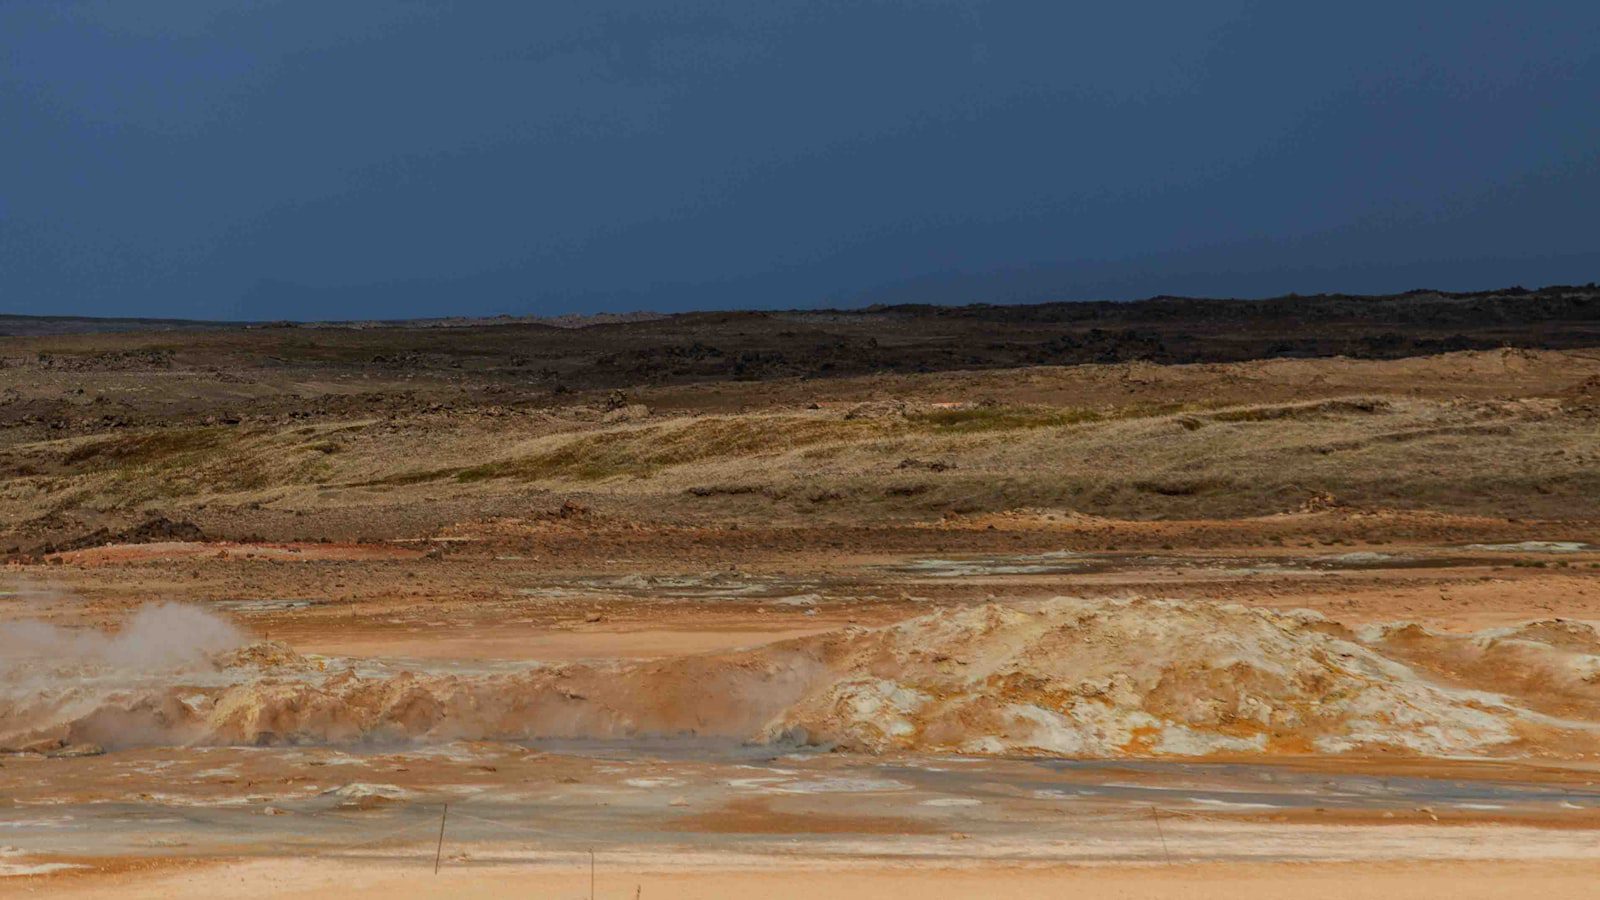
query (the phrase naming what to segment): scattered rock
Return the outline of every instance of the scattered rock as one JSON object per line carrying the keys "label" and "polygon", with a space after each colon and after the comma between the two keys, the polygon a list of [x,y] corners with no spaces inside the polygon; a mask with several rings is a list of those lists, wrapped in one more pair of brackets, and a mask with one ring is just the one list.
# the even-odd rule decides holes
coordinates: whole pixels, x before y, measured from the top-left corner
{"label": "scattered rock", "polygon": [[385,806],[408,799],[412,796],[410,792],[394,785],[354,782],[324,792],[322,795],[336,799],[334,809],[367,810]]}

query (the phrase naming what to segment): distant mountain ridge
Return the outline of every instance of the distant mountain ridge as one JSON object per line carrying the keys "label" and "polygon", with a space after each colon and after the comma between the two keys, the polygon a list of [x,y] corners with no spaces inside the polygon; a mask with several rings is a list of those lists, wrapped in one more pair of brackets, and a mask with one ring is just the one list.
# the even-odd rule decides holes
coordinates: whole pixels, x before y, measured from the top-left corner
{"label": "distant mountain ridge", "polygon": [[[1497,307],[1502,314],[1527,311],[1526,301],[1533,299],[1548,307],[1552,302],[1586,321],[1600,299],[1600,285],[1593,282],[1582,285],[1550,285],[1531,290],[1520,286],[1469,292],[1417,289],[1395,294],[1290,294],[1265,298],[1234,298],[1161,295],[1135,300],[1072,300],[1025,303],[976,303],[960,304],[912,303],[876,304],[854,308],[764,309],[667,313],[642,310],[616,313],[471,317],[467,316],[311,321],[235,321],[173,318],[67,316],[0,314],[0,336],[37,336],[101,333],[284,327],[358,329],[383,328],[468,328],[501,325],[539,325],[569,329],[707,316],[761,315],[852,318],[885,314],[919,317],[987,319],[997,321],[1074,321],[1104,318],[1119,320],[1178,317],[1193,314],[1197,305],[1215,306],[1213,311],[1253,318],[1310,317],[1316,319],[1377,312],[1377,305],[1388,305],[1391,310],[1458,307],[1483,313]],[[1562,310],[1546,310],[1563,319]]]}

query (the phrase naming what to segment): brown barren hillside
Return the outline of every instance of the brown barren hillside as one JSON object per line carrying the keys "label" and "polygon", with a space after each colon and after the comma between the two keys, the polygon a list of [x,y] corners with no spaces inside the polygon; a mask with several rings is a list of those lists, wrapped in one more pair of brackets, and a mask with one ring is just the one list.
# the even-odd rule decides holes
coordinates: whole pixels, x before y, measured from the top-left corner
{"label": "brown barren hillside", "polygon": [[[1600,292],[1585,287],[1534,291],[1232,301],[1158,299],[1136,303],[686,315],[563,327],[534,322],[211,327],[201,331],[141,331],[39,334],[0,339],[0,469],[8,544],[21,554],[126,536],[173,537],[147,521],[184,522],[213,537],[290,539],[427,538],[447,524],[575,503],[611,518],[677,524],[911,523],[1028,508],[1135,519],[1261,516],[1316,504],[1547,518],[1587,517],[1597,484],[1593,437],[1600,382],[1600,326]],[[31,332],[48,331],[49,320],[27,320]]]}

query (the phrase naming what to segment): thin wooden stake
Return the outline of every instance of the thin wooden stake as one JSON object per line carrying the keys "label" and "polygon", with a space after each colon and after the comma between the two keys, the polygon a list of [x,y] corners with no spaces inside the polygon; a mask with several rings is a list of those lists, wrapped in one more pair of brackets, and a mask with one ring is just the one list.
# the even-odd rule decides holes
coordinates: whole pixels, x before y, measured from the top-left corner
{"label": "thin wooden stake", "polygon": [[1161,844],[1167,866],[1172,866],[1172,861],[1156,807],[1152,806],[1150,810]]}
{"label": "thin wooden stake", "polygon": [[442,853],[442,843],[445,831],[445,825],[448,812],[448,803],[445,803],[441,814],[441,821],[437,847],[436,846],[435,875],[439,872]]}
{"label": "thin wooden stake", "polygon": [[590,900],[594,900],[595,896],[595,854],[592,848],[589,851],[591,859],[591,883]]}

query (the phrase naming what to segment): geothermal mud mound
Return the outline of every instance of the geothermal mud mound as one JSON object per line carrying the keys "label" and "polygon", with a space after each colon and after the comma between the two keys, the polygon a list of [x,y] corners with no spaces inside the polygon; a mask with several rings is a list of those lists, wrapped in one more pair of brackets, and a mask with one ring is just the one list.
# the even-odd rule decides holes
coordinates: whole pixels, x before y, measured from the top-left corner
{"label": "geothermal mud mound", "polygon": [[200,663],[133,670],[80,661],[74,674],[57,669],[5,670],[0,702],[0,747],[34,743],[278,743],[711,735],[763,741],[801,741],[869,752],[1042,753],[1089,757],[1278,753],[1405,753],[1427,755],[1580,755],[1592,748],[1600,706],[1600,641],[1588,626],[1553,621],[1475,636],[1444,636],[1403,624],[1356,633],[1310,612],[1283,612],[1201,602],[1062,599],[1038,603],[946,610],[881,629],[853,628],[741,652],[642,663],[538,667],[487,675],[391,672],[371,663],[303,658],[282,645],[260,644],[211,653]]}
{"label": "geothermal mud mound", "polygon": [[925,617],[889,628],[827,639],[829,669],[842,675],[783,712],[776,727],[801,729],[807,734],[866,750],[931,749],[987,753],[1034,751],[1076,756],[1199,755],[1210,753],[1404,751],[1433,755],[1485,753],[1516,743],[1527,733],[1521,712],[1493,694],[1432,683],[1316,614],[1175,601],[1062,601],[1017,607],[997,605]]}

